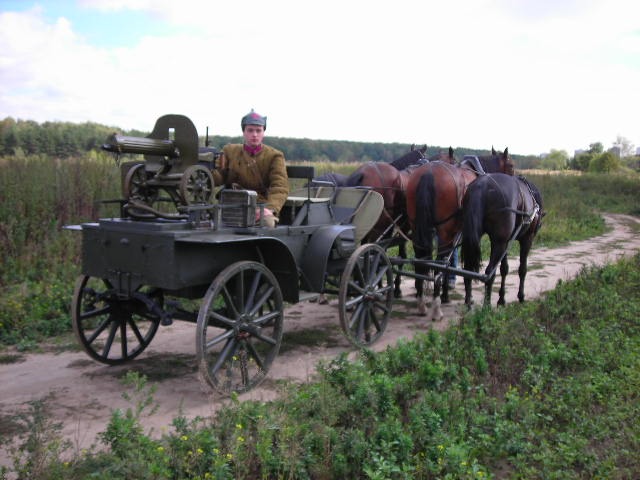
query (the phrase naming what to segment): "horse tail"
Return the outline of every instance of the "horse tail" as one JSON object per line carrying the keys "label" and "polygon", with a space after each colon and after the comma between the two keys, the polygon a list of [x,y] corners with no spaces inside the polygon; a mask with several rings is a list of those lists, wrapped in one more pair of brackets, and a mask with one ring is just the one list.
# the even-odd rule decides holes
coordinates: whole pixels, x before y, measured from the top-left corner
{"label": "horse tail", "polygon": [[465,196],[463,205],[462,254],[465,269],[468,270],[478,272],[480,267],[481,257],[481,241],[485,206],[484,183],[477,179],[468,189]]}
{"label": "horse tail", "polygon": [[416,206],[414,237],[414,242],[419,250],[423,250],[431,259],[433,245],[434,229],[434,200],[435,196],[434,191],[434,179],[433,174],[429,171],[422,175],[418,183],[416,190],[416,198],[415,202]]}

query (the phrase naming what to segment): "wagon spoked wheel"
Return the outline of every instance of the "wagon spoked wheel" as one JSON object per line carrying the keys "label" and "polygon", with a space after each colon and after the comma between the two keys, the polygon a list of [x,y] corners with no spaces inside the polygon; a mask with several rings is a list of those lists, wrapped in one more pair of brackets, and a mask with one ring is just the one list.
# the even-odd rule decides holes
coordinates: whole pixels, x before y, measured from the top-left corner
{"label": "wagon spoked wheel", "polygon": [[80,276],[76,283],[72,306],[72,324],[75,335],[87,353],[96,360],[109,365],[121,364],[133,359],[145,350],[157,332],[160,321],[160,314],[164,301],[162,290],[150,287],[141,287],[127,298],[122,298],[111,285],[110,281],[88,276]]}
{"label": "wagon spoked wheel", "polygon": [[186,205],[195,204],[202,204],[209,203],[214,189],[214,181],[211,172],[205,167],[201,165],[192,165],[185,170],[180,181],[179,188],[181,197]]}
{"label": "wagon spoked wheel", "polygon": [[355,346],[361,348],[372,344],[380,338],[385,330],[392,310],[393,294],[393,281],[392,266],[386,253],[380,246],[373,244],[366,244],[357,248],[350,257],[342,274],[339,292],[339,314],[341,327],[348,340]]}
{"label": "wagon spoked wheel", "polygon": [[214,388],[224,394],[245,392],[258,385],[266,376],[273,361],[279,352],[283,331],[283,302],[281,290],[276,278],[263,264],[251,261],[239,261],[225,268],[213,281],[202,301],[197,322],[196,344],[197,358],[202,376]]}
{"label": "wagon spoked wheel", "polygon": [[145,164],[138,164],[133,166],[132,166],[126,174],[123,186],[123,194],[126,199],[139,201],[150,206],[158,199],[159,193],[158,189],[154,187],[150,187],[147,183],[149,176],[145,168]]}

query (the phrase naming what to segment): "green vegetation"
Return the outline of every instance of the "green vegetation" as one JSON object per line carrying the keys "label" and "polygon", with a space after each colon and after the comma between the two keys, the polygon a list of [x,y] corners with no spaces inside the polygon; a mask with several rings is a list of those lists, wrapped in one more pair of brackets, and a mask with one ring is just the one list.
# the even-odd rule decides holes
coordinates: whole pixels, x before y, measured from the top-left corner
{"label": "green vegetation", "polygon": [[[85,158],[60,160],[41,155],[0,157],[0,258],[4,259],[0,266],[0,344],[16,345],[21,349],[31,349],[41,340],[70,330],[69,307],[73,289],[73,282],[79,271],[80,234],[62,229],[64,225],[93,221],[102,216],[118,216],[117,206],[98,202],[120,197],[120,174],[112,156],[94,152]],[[572,240],[589,238],[606,230],[599,211],[640,214],[640,178],[633,176],[584,174],[579,176],[565,175],[528,175],[542,191],[547,216],[534,246],[557,246]],[[313,162],[318,174],[330,171],[348,173],[357,167],[357,163],[336,164],[331,162]]]}
{"label": "green vegetation", "polygon": [[441,334],[432,330],[378,354],[365,350],[352,363],[343,355],[318,367],[316,382],[285,387],[279,399],[273,402],[237,401],[219,411],[213,419],[176,417],[169,432],[159,436],[144,430],[145,415],[157,406],[153,398],[154,387],[143,377],[131,374],[124,380],[131,386],[130,409],[114,411],[97,445],[85,452],[69,455],[70,446],[63,441],[58,426],[46,416],[46,404],[33,403],[31,415],[22,417],[14,428],[23,431],[23,443],[14,450],[13,470],[20,478],[41,479],[257,479],[327,479],[358,478],[362,479],[609,478],[638,478],[640,474],[640,432],[638,392],[640,383],[640,255],[606,267],[586,269],[573,281],[563,283],[541,300],[494,309],[480,309],[468,314],[460,324]]}
{"label": "green vegetation", "polygon": [[[283,386],[280,399],[272,402],[234,402],[211,419],[175,417],[169,432],[160,435],[145,429],[145,416],[155,409],[154,386],[144,376],[128,375],[130,409],[114,411],[96,446],[78,453],[61,436],[61,426],[47,414],[47,399],[33,402],[27,415],[9,419],[0,417],[0,430],[21,439],[13,450],[13,465],[0,468],[0,479],[106,479],[305,478],[420,479],[443,478],[636,478],[640,476],[640,433],[638,391],[640,384],[640,255],[603,268],[586,270],[574,281],[563,283],[541,300],[494,310],[482,308],[467,315],[460,324],[443,333],[432,331],[377,354],[364,350],[354,363],[342,356],[319,366],[315,383]],[[41,340],[70,331],[69,309],[74,279],[79,271],[79,234],[63,230],[64,225],[117,215],[116,207],[96,202],[120,197],[120,174],[111,157],[93,150],[82,158],[55,158],[20,147],[16,155],[0,158],[0,328],[0,345],[16,345],[19,350],[34,349]],[[635,174],[622,176],[587,173],[580,175],[527,175],[541,189],[547,214],[535,245],[555,246],[600,234],[606,230],[600,211],[640,215],[640,180]],[[347,173],[355,167],[346,155],[339,167],[333,161],[314,162],[318,174],[328,171]],[[17,359],[14,353],[2,356],[4,365]]]}

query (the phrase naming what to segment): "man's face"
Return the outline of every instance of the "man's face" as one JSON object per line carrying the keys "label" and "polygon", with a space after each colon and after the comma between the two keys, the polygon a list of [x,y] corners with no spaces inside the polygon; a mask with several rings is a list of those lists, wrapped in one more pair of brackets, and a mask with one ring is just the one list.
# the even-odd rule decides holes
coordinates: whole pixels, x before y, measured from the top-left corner
{"label": "man's face", "polygon": [[263,126],[255,125],[246,125],[243,132],[244,140],[246,144],[250,147],[256,147],[262,143],[265,133]]}

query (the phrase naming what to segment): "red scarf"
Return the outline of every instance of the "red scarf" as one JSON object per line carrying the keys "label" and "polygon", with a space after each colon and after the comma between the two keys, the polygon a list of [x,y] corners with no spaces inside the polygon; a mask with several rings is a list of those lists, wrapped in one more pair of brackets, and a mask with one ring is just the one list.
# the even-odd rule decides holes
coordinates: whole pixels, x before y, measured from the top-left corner
{"label": "red scarf", "polygon": [[243,149],[252,156],[254,156],[258,154],[262,149],[262,144],[259,145],[255,147],[248,146],[247,144],[243,144]]}

